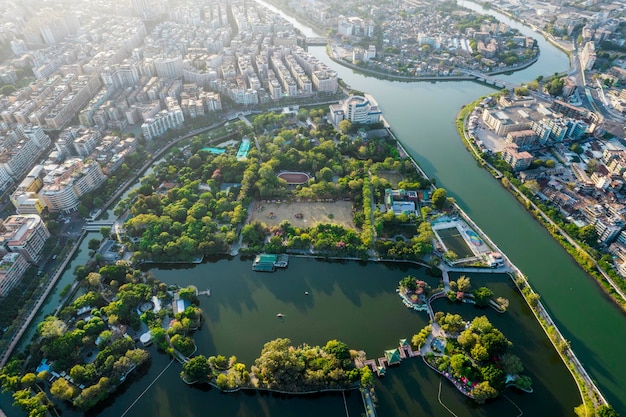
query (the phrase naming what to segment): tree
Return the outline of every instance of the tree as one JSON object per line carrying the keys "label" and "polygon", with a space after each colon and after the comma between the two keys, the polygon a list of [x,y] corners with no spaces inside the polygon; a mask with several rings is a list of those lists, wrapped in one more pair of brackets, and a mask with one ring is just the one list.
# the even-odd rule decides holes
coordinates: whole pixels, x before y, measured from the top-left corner
{"label": "tree", "polygon": [[445,189],[441,188],[437,188],[432,194],[431,198],[433,205],[436,209],[441,210],[445,205],[447,201],[447,193]]}
{"label": "tree", "polygon": [[337,340],[329,340],[323,349],[326,352],[335,356],[336,358],[341,360],[350,358],[350,353],[347,345],[344,343]]}
{"label": "tree", "polygon": [[211,371],[208,361],[206,357],[202,355],[198,355],[187,362],[183,365],[183,373],[187,380],[191,382],[205,382],[209,380]]}
{"label": "tree", "polygon": [[415,291],[417,288],[417,282],[415,277],[411,276],[406,276],[401,280],[399,284],[401,288],[404,288],[410,291]]}
{"label": "tree", "polygon": [[514,89],[515,95],[519,97],[520,96],[528,96],[529,94],[529,88],[525,87],[518,87]]}
{"label": "tree", "polygon": [[579,239],[590,246],[597,246],[598,234],[594,225],[589,224],[589,225],[584,226],[579,229],[578,234]]}
{"label": "tree", "polygon": [[506,375],[503,371],[492,364],[490,364],[479,368],[483,379],[488,382],[490,386],[497,390],[501,390],[504,386]]}
{"label": "tree", "polygon": [[598,417],[619,417],[619,414],[609,405],[600,405],[602,406],[598,407],[597,412]]}
{"label": "tree", "polygon": [[171,339],[171,343],[174,348],[178,351],[185,356],[188,356],[192,354],[195,348],[195,344],[193,340],[189,337],[176,334]]}
{"label": "tree", "polygon": [[228,389],[229,385],[227,376],[225,374],[221,373],[217,376],[216,383],[217,387],[221,390],[223,390]]}
{"label": "tree", "polygon": [[489,357],[489,353],[485,347],[480,344],[476,344],[471,348],[470,355],[474,360],[478,362],[482,362],[488,359]]}
{"label": "tree", "polygon": [[38,325],[38,331],[42,338],[51,338],[58,337],[64,334],[67,329],[67,325],[65,323],[54,316],[48,316],[45,320]]}
{"label": "tree", "polygon": [[527,297],[528,303],[529,303],[531,307],[535,307],[538,303],[540,299],[540,295],[536,293],[529,293]]}
{"label": "tree", "polygon": [[465,355],[461,354],[454,354],[450,359],[450,365],[451,369],[455,375],[459,376],[465,367],[469,362]]}
{"label": "tree", "polygon": [[509,375],[515,375],[521,373],[524,369],[521,361],[519,357],[513,354],[505,354],[500,357],[499,365],[500,364],[504,372]]}
{"label": "tree", "polygon": [[108,239],[110,236],[111,229],[110,227],[102,226],[99,231],[103,238],[104,239]]}
{"label": "tree", "polygon": [[74,382],[78,384],[89,384],[93,382],[96,378],[98,374],[98,371],[93,363],[85,365],[78,364],[71,368],[70,375]]}
{"label": "tree", "polygon": [[373,385],[374,381],[373,374],[370,367],[366,366],[361,369],[361,386],[365,387]]}
{"label": "tree", "polygon": [[352,130],[353,126],[351,122],[349,120],[345,119],[341,121],[340,121],[338,125],[340,131],[345,134],[349,133]]}
{"label": "tree", "polygon": [[218,355],[214,357],[213,356],[209,358],[209,363],[214,367],[219,370],[224,370],[228,369],[228,362],[227,358],[223,355]]}
{"label": "tree", "polygon": [[93,238],[89,240],[88,245],[88,249],[91,250],[96,250],[99,248],[101,240],[100,242],[100,240],[96,238]]}
{"label": "tree", "polygon": [[498,391],[489,385],[488,381],[483,381],[474,387],[472,391],[473,396],[475,401],[480,404],[484,403],[486,400],[497,397]]}
{"label": "tree", "polygon": [[457,287],[458,291],[465,292],[467,292],[471,290],[471,285],[470,278],[465,276],[462,276],[457,279]]}
{"label": "tree", "polygon": [[329,168],[327,167],[323,167],[319,172],[319,179],[323,181],[330,182],[332,181],[334,175],[333,171]]}
{"label": "tree", "polygon": [[34,395],[32,390],[29,388],[25,388],[25,389],[17,391],[13,395],[13,399],[15,400],[14,405],[25,411],[29,417],[44,417],[47,415],[48,407],[48,401],[44,392],[40,392]]}
{"label": "tree", "polygon": [[489,301],[493,295],[493,291],[486,287],[480,287],[473,292],[474,298],[474,300],[478,306],[485,306],[489,304]]}
{"label": "tree", "polygon": [[571,151],[579,155],[583,153],[585,151],[579,143],[574,143],[570,148]]}
{"label": "tree", "polygon": [[468,329],[461,332],[457,338],[457,341],[462,348],[466,351],[470,351],[472,347],[476,344],[477,340],[477,336],[469,329]]}
{"label": "tree", "polygon": [[87,282],[89,286],[94,287],[100,286],[101,282],[101,278],[102,278],[100,274],[95,272],[92,272],[87,275],[85,282]]}
{"label": "tree", "polygon": [[54,396],[62,400],[70,400],[76,396],[77,392],[76,388],[72,385],[65,379],[61,378],[57,378],[52,384],[50,389],[50,393]]}
{"label": "tree", "polygon": [[21,379],[20,383],[21,381],[22,386],[27,387],[32,387],[35,383],[37,379],[37,376],[33,373],[26,373]]}

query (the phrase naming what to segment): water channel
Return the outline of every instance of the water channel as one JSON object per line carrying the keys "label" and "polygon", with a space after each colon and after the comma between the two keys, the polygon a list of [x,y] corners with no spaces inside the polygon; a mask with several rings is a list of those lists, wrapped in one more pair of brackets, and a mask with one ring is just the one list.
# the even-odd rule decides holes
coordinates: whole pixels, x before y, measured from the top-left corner
{"label": "water channel", "polygon": [[[330,61],[320,46],[310,50],[332,66],[348,84],[375,96],[400,139],[431,177],[436,179],[527,275],[577,354],[617,410],[624,412],[626,387],[621,377],[626,374],[626,365],[620,359],[620,347],[626,339],[626,319],[539,224],[497,182],[475,163],[460,141],[454,127],[455,116],[462,105],[492,91],[486,87],[470,82],[420,83],[389,82],[357,74]],[[425,317],[404,309],[394,291],[397,281],[408,273],[419,276],[420,270],[377,264],[364,265],[351,262],[333,264],[304,259],[292,261],[289,269],[275,274],[252,274],[249,263],[237,258],[206,263],[192,268],[153,270],[158,278],[168,283],[195,284],[202,289],[210,286],[213,295],[201,301],[207,323],[196,337],[202,354],[233,354],[249,365],[259,353],[263,343],[275,337],[290,337],[294,343],[320,344],[331,338],[340,338],[354,348],[365,350],[371,356],[378,356],[402,337],[409,337],[426,323]],[[270,395],[246,394],[222,394],[213,389],[189,388],[178,379],[180,367],[152,349],[151,365],[128,380],[119,394],[91,414],[105,416],[151,416],[201,415],[211,409],[211,416],[317,416],[323,414],[334,416],[360,415],[362,408],[360,395],[334,396],[288,398]],[[509,312],[503,316],[462,307],[458,312],[469,319],[475,314],[487,314],[514,344],[536,385],[532,395],[507,392],[508,397],[528,415],[572,415],[572,408],[580,403],[573,381],[523,303],[516,297],[506,279],[493,276],[472,276],[472,280],[484,280],[496,293],[512,300]],[[376,387],[379,398],[379,416],[450,415],[439,404],[438,397],[459,416],[486,416],[517,415],[516,407],[505,398],[484,407],[478,407],[467,401],[416,358],[392,370]],[[542,56],[534,66],[510,76],[512,81],[525,81],[567,69],[567,58],[545,40],[539,39]],[[0,402],[10,417],[22,415],[6,405],[11,401],[3,396]],[[442,304],[439,309],[451,311],[458,307]],[[281,322],[274,317],[280,311],[287,318]],[[68,416],[79,414],[65,411]]]}
{"label": "water channel", "polygon": [[[626,339],[626,316],[604,294],[593,280],[577,266],[572,259],[513,197],[484,170],[478,166],[462,144],[455,129],[454,120],[461,106],[494,90],[470,82],[410,83],[385,81],[355,73],[334,63],[325,55],[323,47],[313,47],[311,52],[332,66],[346,83],[357,90],[366,91],[374,96],[399,138],[429,175],[437,180],[438,185],[446,188],[459,204],[528,277],[535,289],[541,294],[544,304],[590,374],[596,381],[609,402],[621,413],[626,412],[626,363],[621,360],[622,347]],[[464,5],[492,15],[538,40],[541,51],[539,62],[524,70],[502,78],[517,82],[530,81],[540,75],[547,75],[566,70],[569,63],[564,53],[526,27],[503,15],[466,1]]]}

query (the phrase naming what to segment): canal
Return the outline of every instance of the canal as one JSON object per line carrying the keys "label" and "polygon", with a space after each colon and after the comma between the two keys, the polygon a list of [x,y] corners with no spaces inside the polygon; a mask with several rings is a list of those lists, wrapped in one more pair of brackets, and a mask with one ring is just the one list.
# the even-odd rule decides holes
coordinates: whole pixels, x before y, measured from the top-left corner
{"label": "canal", "polygon": [[[541,295],[544,304],[579,358],[611,404],[620,412],[626,412],[626,383],[623,377],[626,373],[626,362],[621,360],[623,343],[626,339],[626,317],[610,300],[590,277],[582,271],[569,255],[529,213],[494,179],[478,165],[462,144],[455,127],[455,117],[463,105],[495,90],[470,82],[411,83],[386,81],[359,74],[335,63],[326,56],[324,47],[312,47],[310,51],[338,71],[340,77],[354,89],[368,92],[375,97],[397,136],[426,172],[437,181],[437,185],[446,188],[458,203],[528,277],[532,285]],[[465,5],[493,15],[519,29],[525,34],[537,38],[541,52],[538,62],[525,70],[503,77],[516,82],[530,81],[541,75],[548,75],[568,69],[568,60],[565,54],[529,29],[505,16],[465,1]]]}

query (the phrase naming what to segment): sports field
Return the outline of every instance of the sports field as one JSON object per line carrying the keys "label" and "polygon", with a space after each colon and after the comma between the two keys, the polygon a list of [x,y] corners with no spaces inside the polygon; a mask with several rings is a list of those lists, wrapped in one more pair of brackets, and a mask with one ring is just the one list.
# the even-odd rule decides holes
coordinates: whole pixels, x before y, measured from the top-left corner
{"label": "sports field", "polygon": [[469,258],[475,256],[474,252],[470,248],[461,234],[457,227],[452,227],[448,228],[434,230],[440,238],[447,250],[453,251],[457,255],[459,259]]}
{"label": "sports field", "polygon": [[351,229],[356,229],[353,221],[352,210],[353,203],[350,201],[286,203],[269,203],[260,201],[255,203],[253,211],[251,215],[250,221],[259,221],[264,223],[268,226],[277,226],[284,220],[288,220],[294,227],[313,227],[318,224],[323,223],[338,224]]}

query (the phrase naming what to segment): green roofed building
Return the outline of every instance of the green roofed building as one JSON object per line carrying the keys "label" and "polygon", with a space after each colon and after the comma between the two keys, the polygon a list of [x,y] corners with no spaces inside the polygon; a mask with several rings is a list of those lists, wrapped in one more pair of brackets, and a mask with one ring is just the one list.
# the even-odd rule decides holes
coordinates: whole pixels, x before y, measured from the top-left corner
{"label": "green roofed building", "polygon": [[288,266],[288,255],[284,254],[279,255],[273,254],[258,254],[253,263],[253,270],[256,271],[269,272],[273,272],[276,267],[285,268]]}
{"label": "green roofed building", "polygon": [[274,254],[260,254],[256,256],[254,263],[272,263],[272,264],[276,262],[278,257]]}
{"label": "green roofed building", "polygon": [[400,364],[401,360],[400,354],[398,349],[391,349],[385,351],[385,358],[386,358],[389,365]]}
{"label": "green roofed building", "polygon": [[409,345],[409,343],[407,339],[400,339],[399,344],[401,348],[408,347]]}

